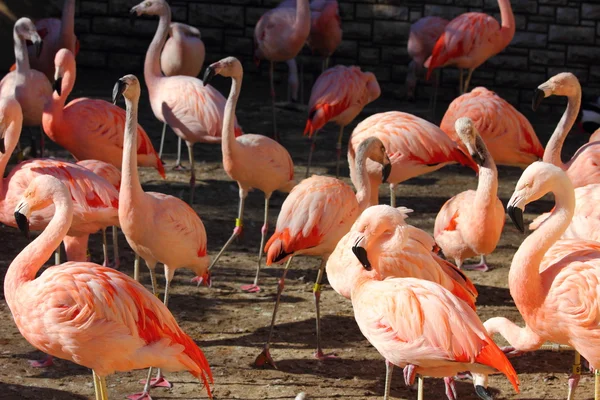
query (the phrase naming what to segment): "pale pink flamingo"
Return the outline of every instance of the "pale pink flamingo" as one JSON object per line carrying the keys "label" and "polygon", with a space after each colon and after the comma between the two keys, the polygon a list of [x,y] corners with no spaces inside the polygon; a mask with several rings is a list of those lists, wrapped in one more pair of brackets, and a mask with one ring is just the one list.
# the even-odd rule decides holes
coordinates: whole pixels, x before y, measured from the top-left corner
{"label": "pale pink flamingo", "polygon": [[477,87],[470,92],[462,95],[455,99],[449,106],[440,125],[441,129],[453,140],[459,143],[462,149],[465,149],[457,134],[454,126],[457,119],[463,117],[469,117],[477,128],[491,155],[497,165],[507,165],[525,168],[534,161],[540,160],[543,156],[544,150],[533,128],[527,118],[494,92],[482,87]]}
{"label": "pale pink flamingo", "polygon": [[[600,320],[598,293],[600,289],[600,243],[584,239],[560,239],[571,222],[575,207],[574,187],[568,176],[560,167],[544,162],[534,162],[523,172],[508,203],[507,213],[518,229],[524,232],[523,213],[526,205],[552,192],[556,203],[553,211],[543,224],[525,239],[513,257],[509,273],[509,286],[511,295],[526,324],[522,329],[506,318],[497,317],[484,322],[489,334],[500,333],[516,351],[532,351],[537,349],[546,341],[570,345],[589,361],[591,368],[600,369]],[[579,374],[573,374],[569,379],[569,398],[577,385]]]}
{"label": "pale pink flamingo", "polygon": [[[160,59],[161,69],[165,76],[170,76],[183,75],[196,77],[200,74],[205,58],[205,46],[201,39],[200,31],[195,27],[181,23],[170,23],[169,38],[166,42],[162,50]],[[178,136],[178,142],[177,159],[175,169],[181,169],[181,137]],[[167,124],[163,122],[163,127],[158,158],[162,158],[163,147]]]}
{"label": "pale pink flamingo", "polygon": [[235,227],[231,236],[214,259],[209,269],[213,267],[225,250],[234,239],[242,233],[243,227],[243,216],[245,199],[251,189],[257,189],[263,192],[265,197],[264,218],[264,223],[261,229],[261,243],[259,249],[256,274],[253,284],[242,286],[243,291],[256,292],[260,291],[258,284],[262,255],[262,251],[268,231],[268,218],[269,200],[272,194],[276,190],[288,192],[295,186],[293,161],[288,151],[276,141],[263,135],[255,134],[246,134],[236,138],[234,130],[235,112],[238,99],[240,94],[243,77],[243,69],[239,60],[233,57],[227,57],[209,66],[206,70],[203,83],[207,84],[216,74],[232,78],[232,84],[225,108],[222,136],[223,140],[222,144],[223,166],[229,177],[237,182],[239,187],[239,207],[238,216],[235,221]]}
{"label": "pale pink flamingo", "polygon": [[[487,374],[502,372],[519,393],[519,381],[516,373],[510,362],[488,334],[475,312],[468,305],[442,286],[434,282],[413,278],[390,278],[380,281],[373,277],[366,251],[357,244],[352,248],[361,264],[354,263],[337,272],[349,275],[354,285],[351,291],[351,297],[355,319],[362,333],[386,360],[386,379],[384,399],[389,398],[393,366],[403,367],[406,385],[412,385],[417,374],[421,376],[442,377],[447,381],[461,371],[472,371],[476,395],[485,400],[493,399],[487,391]],[[451,387],[447,392],[449,399],[454,400],[456,396]],[[421,381],[419,387],[419,398],[423,399]]]}
{"label": "pale pink flamingo", "polygon": [[[42,115],[45,103],[52,97],[52,87],[47,77],[41,72],[31,68],[26,46],[26,40],[30,40],[33,43],[37,56],[42,48],[42,40],[37,32],[36,27],[30,19],[26,18],[22,18],[16,21],[13,31],[14,48],[16,63],[16,70],[11,72],[4,76],[0,82],[0,97],[14,96],[19,102],[21,106],[23,117],[23,126],[41,126],[42,122]],[[41,154],[43,157],[44,143],[44,136],[42,131],[41,136]]]}
{"label": "pale pink flamingo", "polygon": [[38,349],[58,358],[66,359],[93,370],[96,399],[108,400],[105,377],[117,371],[126,371],[154,366],[171,371],[186,370],[203,382],[209,397],[212,397],[209,385],[213,377],[205,356],[191,338],[183,332],[165,305],[140,284],[119,271],[88,262],[69,262],[48,268],[36,279],[36,275],[54,250],[60,244],[72,225],[74,205],[67,187],[53,176],[38,176],[28,185],[14,211],[15,219],[20,228],[27,232],[32,213],[53,203],[56,211],[46,229],[15,258],[9,267],[4,280],[4,295],[19,331],[29,343]]}
{"label": "pale pink flamingo", "polygon": [[[430,56],[425,63],[425,67],[428,68],[427,79],[429,79],[434,69],[452,65],[459,68],[460,84],[460,94],[468,91],[469,84],[473,71],[487,60],[500,52],[509,45],[515,33],[515,21],[511,6],[510,0],[498,0],[500,12],[501,23],[491,16],[481,12],[471,12],[460,15],[449,22],[444,31],[437,41]],[[466,67],[468,74],[463,86],[463,71]]]}
{"label": "pale pink flamingo", "polygon": [[546,146],[543,158],[544,162],[556,165],[565,170],[575,188],[594,183],[600,183],[600,146],[600,142],[592,142],[582,146],[566,164],[562,162],[561,155],[562,147],[566,138],[577,118],[581,103],[581,86],[575,75],[566,72],[555,75],[536,89],[532,103],[532,107],[535,111],[544,98],[551,96],[566,96],[568,100],[566,110]]}
{"label": "pale pink flamingo", "polygon": [[[204,86],[200,80],[196,78],[182,75],[167,77],[161,73],[160,64],[160,53],[166,41],[171,20],[171,9],[165,0],[145,0],[131,9],[131,13],[142,15],[151,15],[160,17],[157,30],[146,54],[144,65],[144,74],[153,113],[158,120],[169,125],[177,135],[187,142],[191,176],[190,183],[190,203],[193,203],[195,182],[195,168],[193,150],[194,143],[220,143],[225,103],[223,95],[210,85]],[[241,128],[235,123],[236,136],[242,133]]]}
{"label": "pale pink flamingo", "polygon": [[[150,272],[153,292],[157,293],[155,273],[156,263],[163,263],[165,276],[164,305],[168,306],[170,284],[178,268],[189,268],[198,276],[194,280],[208,283],[207,270],[210,259],[207,253],[207,238],[203,223],[194,210],[182,200],[172,196],[154,192],[144,192],[139,179],[136,162],[138,105],[141,89],[138,79],[132,75],[126,75],[116,83],[113,92],[113,103],[122,94],[125,99],[127,111],[125,130],[121,189],[119,193],[119,223],[128,243],[138,256],[144,259]],[[137,400],[150,400],[149,391],[151,386],[171,387],[170,383],[163,377],[160,368],[157,377],[151,380],[151,368],[143,392],[128,397]]]}
{"label": "pale pink flamingo", "polygon": [[323,65],[323,71],[327,70],[329,63],[329,58],[335,51],[342,41],[342,36],[341,21],[339,13],[339,8],[337,0],[312,0],[310,4],[311,14],[311,24],[310,33],[308,37],[307,44],[311,50],[324,58]]}
{"label": "pale pink flamingo", "polygon": [[[478,183],[477,190],[468,190],[460,193],[453,197],[444,204],[438,214],[435,221],[434,232],[435,241],[443,251],[445,257],[454,259],[456,264],[459,268],[483,271],[489,270],[485,260],[485,255],[491,254],[495,249],[499,241],[505,221],[505,214],[503,205],[497,195],[498,189],[498,174],[494,160],[472,120],[465,116],[456,120],[454,129],[471,156],[479,165]],[[472,265],[463,265],[464,260],[475,256],[481,256],[480,264]]]}
{"label": "pale pink flamingo", "polygon": [[[123,156],[123,138],[126,115],[123,109],[106,101],[98,99],[80,98],[73,100],[65,106],[67,98],[71,92],[76,80],[76,69],[74,55],[67,49],[61,49],[56,55],[55,91],[52,95],[52,100],[46,103],[43,116],[43,126],[46,133],[51,139],[69,151],[78,160],[94,159],[106,162],[120,169]],[[165,177],[164,168],[146,133],[142,128],[138,126],[138,155],[139,165],[156,168],[161,176]]]}
{"label": "pale pink flamingo", "polygon": [[326,359],[332,357],[323,353],[320,341],[320,304],[321,282],[327,260],[339,240],[350,228],[361,212],[369,206],[371,182],[367,177],[365,168],[367,157],[383,166],[381,178],[384,183],[389,173],[390,162],[382,143],[376,138],[368,138],[359,147],[356,161],[359,178],[355,184],[357,190],[356,195],[349,185],[335,178],[315,175],[304,180],[294,188],[284,202],[277,220],[276,230],[265,246],[267,257],[267,265],[274,263],[282,263],[287,260],[280,280],[268,338],[263,350],[255,360],[255,366],[275,365],[270,353],[270,345],[281,295],[284,288],[284,280],[294,255],[307,255],[318,256],[322,258],[313,292],[316,310],[317,349],[314,356],[319,359]]}
{"label": "pale pink flamingo", "polygon": [[[392,164],[389,180],[390,184],[391,205],[395,207],[395,185],[411,178],[435,171],[449,164],[459,163],[477,171],[479,166],[464,151],[441,130],[435,125],[425,120],[410,114],[395,111],[391,111],[372,115],[359,123],[352,133],[348,146],[348,161],[350,169],[350,177],[354,183],[357,177],[354,160],[357,146],[367,137],[376,136],[383,142]],[[367,161],[367,170],[374,188],[379,186],[380,168],[377,164]],[[371,199],[370,204],[378,204],[378,190],[373,189],[371,193]]]}
{"label": "pale pink flamingo", "polygon": [[380,87],[374,74],[370,72],[362,72],[359,67],[353,66],[349,67],[338,65],[327,70],[320,75],[313,86],[309,103],[309,113],[304,132],[312,138],[306,173],[308,177],[317,134],[320,129],[329,121],[334,122],[340,126],[340,130],[336,147],[336,177],[339,177],[339,167],[343,134],[344,127],[351,123],[367,104],[377,99],[381,93]]}
{"label": "pale pink flamingo", "polygon": [[264,59],[270,62],[269,72],[272,103],[273,123],[273,137],[278,139],[275,105],[274,62],[284,62],[294,58],[301,50],[308,38],[311,27],[311,18],[309,0],[296,0],[296,8],[281,5],[263,14],[255,26],[254,35],[254,58],[258,61]]}

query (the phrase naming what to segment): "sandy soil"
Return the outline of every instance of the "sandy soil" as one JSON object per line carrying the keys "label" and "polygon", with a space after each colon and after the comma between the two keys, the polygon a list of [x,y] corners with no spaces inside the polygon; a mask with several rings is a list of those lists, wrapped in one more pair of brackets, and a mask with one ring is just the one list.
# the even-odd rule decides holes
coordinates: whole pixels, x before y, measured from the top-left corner
{"label": "sandy soil", "polygon": [[[312,399],[380,399],[383,394],[385,366],[383,360],[362,336],[354,321],[350,303],[326,286],[322,296],[324,349],[338,354],[339,359],[321,362],[313,358],[315,343],[314,305],[312,291],[319,260],[299,257],[288,274],[272,350],[279,369],[255,369],[251,365],[266,339],[280,267],[265,267],[261,275],[262,292],[246,295],[239,287],[253,280],[262,222],[263,198],[259,192],[248,197],[245,216],[245,234],[242,240],[233,244],[214,271],[212,289],[198,288],[190,283],[191,271],[178,271],[173,284],[170,309],[183,328],[205,352],[215,375],[215,399],[292,399],[302,390]],[[57,360],[55,366],[44,369],[31,368],[26,360],[42,356],[21,337],[14,324],[4,300],[0,304],[0,399],[93,399],[91,371],[67,361]],[[195,208],[207,228],[210,252],[214,256],[231,233],[238,206],[237,187],[222,171],[219,146],[195,146],[198,179]],[[505,377],[491,376],[490,387],[496,398],[517,399],[560,399],[566,396],[568,374],[571,369],[572,353],[554,353],[545,351],[512,359],[521,380],[521,395],[516,395]],[[399,204],[415,209],[409,223],[431,232],[436,213],[447,199],[462,190],[476,187],[476,178],[469,169],[450,167],[436,173],[411,180],[399,186]],[[482,320],[501,315],[522,323],[507,288],[507,276],[512,256],[524,237],[507,222],[500,244],[489,260],[494,269],[487,273],[467,273],[479,289],[478,312]],[[247,79],[240,101],[238,118],[247,132],[271,133],[267,79]],[[283,141],[295,160],[297,177],[304,177],[308,143],[301,135],[306,112],[280,109],[278,115]],[[188,198],[188,172],[172,171],[176,141],[173,133],[169,131],[166,144],[167,180],[161,180],[153,170],[143,170],[142,175],[145,189]],[[153,399],[206,399],[201,386],[189,373],[174,373],[167,376],[174,384],[173,389],[155,389]],[[93,73],[81,71],[75,96],[108,97],[118,76],[113,73]],[[314,173],[334,172],[334,150],[337,128],[330,125],[319,136]],[[1,250],[0,273],[3,277],[10,262],[28,241],[13,229],[2,227],[0,231]],[[145,370],[109,376],[108,382],[111,399],[119,399],[142,388],[137,381],[146,375]],[[383,98],[368,107],[359,119],[378,112],[394,109],[425,115],[427,103],[409,104],[399,99]],[[520,174],[518,169],[500,168],[500,197],[505,205]],[[154,119],[144,93],[141,108],[141,122],[157,145],[160,137],[160,124]],[[556,115],[536,115],[533,122],[544,144],[557,119]],[[396,370],[392,398],[416,399],[416,392],[404,385],[402,375]],[[121,271],[132,274],[133,253],[120,235]],[[442,380],[426,379],[425,399],[445,398]],[[576,399],[593,398],[593,377],[587,372],[582,378]],[[553,206],[550,198],[528,207],[527,220]],[[471,382],[461,381],[456,384],[461,399],[476,399]],[[272,199],[270,213],[272,230],[285,195],[275,194]],[[100,236],[91,237],[92,260],[102,262]],[[568,145],[571,152],[588,138],[574,134]],[[381,187],[381,202],[389,202],[388,188]],[[229,82],[219,78],[215,82],[224,93]],[[53,155],[66,157],[65,153],[52,146]],[[149,286],[149,277],[144,267],[142,279]],[[438,119],[446,108],[440,105]],[[342,175],[349,176],[345,163]]]}

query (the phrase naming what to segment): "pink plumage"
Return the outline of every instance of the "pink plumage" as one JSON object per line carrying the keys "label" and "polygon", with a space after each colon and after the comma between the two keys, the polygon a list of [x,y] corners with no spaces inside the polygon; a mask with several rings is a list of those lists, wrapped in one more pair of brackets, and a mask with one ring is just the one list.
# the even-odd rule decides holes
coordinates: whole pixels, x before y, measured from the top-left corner
{"label": "pink plumage", "polygon": [[185,75],[195,77],[199,75],[205,58],[205,46],[201,39],[200,31],[195,27],[181,23],[170,23],[169,38],[165,44],[160,56],[161,69],[165,76]]}
{"label": "pink plumage", "polygon": [[321,56],[327,58],[333,54],[342,41],[342,37],[341,20],[339,14],[339,8],[337,0],[314,0],[310,3],[311,15],[311,28],[307,43],[311,50]]}
{"label": "pink plumage", "polygon": [[108,181],[110,183],[118,190],[120,189],[121,179],[121,171],[111,164],[102,161],[89,159],[87,160],[82,160],[77,162],[77,164],[89,170]]}

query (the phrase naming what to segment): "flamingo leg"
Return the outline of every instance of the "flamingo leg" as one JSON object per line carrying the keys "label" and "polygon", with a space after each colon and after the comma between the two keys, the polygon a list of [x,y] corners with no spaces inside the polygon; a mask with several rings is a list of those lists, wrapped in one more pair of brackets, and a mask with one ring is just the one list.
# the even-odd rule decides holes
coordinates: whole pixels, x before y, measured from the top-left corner
{"label": "flamingo leg", "polygon": [[438,92],[440,77],[440,70],[436,69],[434,73],[434,92],[432,97],[431,98],[431,118],[432,122],[436,123],[436,121],[437,96]]}
{"label": "flamingo leg", "polygon": [[100,230],[102,231],[103,251],[104,260],[103,265],[104,267],[108,267],[109,262],[108,259],[107,239],[106,234],[106,230],[107,229],[103,228]]}
{"label": "flamingo leg", "polygon": [[463,93],[467,93],[473,71],[474,71],[474,69],[470,69],[469,68],[467,77],[466,79]]}
{"label": "flamingo leg", "polygon": [[457,393],[454,378],[452,377],[444,377],[445,387],[445,392],[448,399],[449,400],[457,400]]}
{"label": "flamingo leg", "polygon": [[114,263],[114,267],[115,269],[119,269],[120,264],[120,260],[118,242],[118,230],[116,226],[112,226],[112,237],[113,245]]}
{"label": "flamingo leg", "polygon": [[340,177],[339,176],[340,162],[341,154],[342,142],[343,136],[344,126],[340,126],[340,130],[337,143],[336,144],[336,178]]}
{"label": "flamingo leg", "polygon": [[139,270],[140,258],[138,254],[135,254],[134,265],[134,280],[138,282],[140,281],[140,277],[139,275],[140,271]]}
{"label": "flamingo leg", "polygon": [[277,369],[276,365],[270,354],[270,345],[272,338],[278,309],[282,292],[283,292],[285,279],[289,268],[294,256],[290,257],[285,265],[282,275],[278,283],[278,289],[270,327],[267,341],[264,346],[263,351],[259,354],[255,360],[254,365],[257,367],[262,367],[267,364],[272,366],[273,368]]}
{"label": "flamingo leg", "polygon": [[158,297],[158,293],[156,277],[155,266],[154,264],[151,268],[149,264],[148,266],[150,274],[152,289],[152,293],[156,296]]}
{"label": "flamingo leg", "polygon": [[463,90],[464,89],[463,84],[463,69],[461,68],[459,68],[459,94],[463,95],[462,94],[464,93]]}
{"label": "flamingo leg", "polygon": [[195,174],[195,167],[194,160],[193,147],[193,143],[187,142],[188,150],[191,176],[190,179],[190,205],[193,204],[194,200],[194,196],[195,182],[196,181]]}
{"label": "flamingo leg", "polygon": [[324,70],[328,69],[329,61],[330,61],[330,57],[328,56],[327,56],[324,61]]}
{"label": "flamingo leg", "polygon": [[55,265],[59,265],[61,262],[61,248],[59,244],[59,246],[55,252]]}
{"label": "flamingo leg", "polygon": [[480,255],[480,263],[476,264],[473,264],[463,265],[459,268],[466,270],[473,270],[478,271],[485,272],[489,271],[489,267],[486,263],[486,260],[484,255]]}
{"label": "flamingo leg", "polygon": [[575,353],[574,362],[572,368],[572,373],[568,380],[568,391],[567,400],[574,400],[574,394],[579,382],[581,374],[581,358],[579,353],[576,350]]}
{"label": "flamingo leg", "polygon": [[101,400],[101,392],[99,379],[94,370],[93,373],[93,380],[95,396],[95,400]]}
{"label": "flamingo leg", "polygon": [[275,102],[276,98],[274,80],[274,63],[272,60],[270,63],[269,75],[270,73],[270,83],[272,103],[273,125],[273,138],[277,141],[279,142],[279,136],[277,130],[276,111]]}
{"label": "flamingo leg", "polygon": [[238,215],[235,222],[235,227],[232,234],[212,262],[208,269],[209,271],[215,266],[217,262],[231,242],[242,233],[243,229],[243,221],[244,203],[248,193],[248,192],[240,187],[239,192],[240,200],[239,204]]}
{"label": "flamingo leg", "polygon": [[384,393],[384,400],[388,400],[390,396],[391,386],[392,376],[394,365],[386,359],[385,361],[386,369],[386,377]]}
{"label": "flamingo leg", "polygon": [[40,126],[40,158],[44,158],[45,144],[45,134],[43,130],[42,126]]}
{"label": "flamingo leg", "polygon": [[163,125],[160,143],[159,150],[159,155],[158,153],[159,159],[163,160],[162,159],[162,155],[164,146],[164,143],[166,132],[167,123],[163,123]]}
{"label": "flamingo leg", "polygon": [[99,377],[100,388],[101,396],[101,400],[108,400],[108,392],[107,388],[106,381],[105,377],[101,376],[102,377]]}
{"label": "flamingo leg", "polygon": [[[134,394],[127,396],[127,399],[132,400],[152,400],[149,393],[150,391],[151,386],[150,385],[153,368],[151,366],[148,371],[147,379],[145,381],[143,392]],[[140,381],[144,383],[144,380]]]}
{"label": "flamingo leg", "polygon": [[391,207],[396,207],[396,201],[395,188],[396,184],[389,183],[390,195],[390,203]]}
{"label": "flamingo leg", "polygon": [[312,161],[313,154],[316,147],[316,140],[319,130],[316,130],[313,134],[309,153],[307,167],[306,171],[305,178],[309,178],[310,169]]}
{"label": "flamingo leg", "polygon": [[265,196],[264,221],[264,223],[261,229],[261,241],[259,249],[256,274],[253,285],[245,285],[241,287],[243,291],[255,293],[260,291],[260,287],[258,285],[259,276],[261,267],[261,263],[265,241],[266,236],[268,232],[268,212],[269,208],[270,194]]}
{"label": "flamingo leg", "polygon": [[324,360],[333,358],[337,358],[335,354],[324,354],[322,350],[321,343],[320,320],[320,307],[321,285],[322,278],[324,273],[327,259],[323,258],[320,265],[315,284],[313,288],[313,293],[315,301],[316,315],[316,323],[317,345],[317,349],[314,355],[318,360]]}
{"label": "flamingo leg", "polygon": [[594,372],[594,378],[595,394],[594,399],[596,400],[600,400],[600,369],[596,369]]}
{"label": "flamingo leg", "polygon": [[50,355],[46,354],[44,358],[40,360],[28,360],[29,363],[31,367],[38,368],[44,368],[49,367],[53,365],[53,357]]}
{"label": "flamingo leg", "polygon": [[181,161],[182,141],[181,137],[178,136],[178,144],[177,157],[176,164],[174,168],[174,170],[185,170],[185,167],[183,166]]}
{"label": "flamingo leg", "polygon": [[417,395],[418,400],[423,400],[423,386],[424,380],[423,382],[423,377],[419,375],[418,378],[418,397]]}

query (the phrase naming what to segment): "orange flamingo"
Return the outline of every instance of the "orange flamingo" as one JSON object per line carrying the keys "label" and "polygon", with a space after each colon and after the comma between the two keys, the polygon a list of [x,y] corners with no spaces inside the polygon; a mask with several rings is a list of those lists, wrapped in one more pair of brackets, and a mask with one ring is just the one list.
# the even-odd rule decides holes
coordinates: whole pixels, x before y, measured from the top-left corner
{"label": "orange flamingo", "polygon": [[[571,222],[575,206],[574,188],[567,174],[559,167],[543,162],[532,163],[522,174],[508,203],[507,210],[509,216],[517,228],[524,233],[523,214],[526,205],[549,193],[553,193],[556,204],[551,216],[523,241],[513,258],[509,274],[509,286],[511,295],[526,324],[522,329],[506,318],[497,317],[484,322],[489,334],[500,333],[516,351],[532,351],[538,349],[547,340],[557,343],[570,345],[589,361],[591,368],[600,369],[600,317],[598,313],[598,296],[600,277],[600,243],[585,239],[560,239]],[[579,374],[573,374],[569,379],[570,399],[579,380]]]}
{"label": "orange flamingo", "polygon": [[[357,178],[354,160],[357,146],[367,137],[376,136],[383,142],[392,164],[389,180],[390,184],[391,205],[395,207],[395,185],[411,178],[435,171],[449,164],[459,163],[477,171],[478,167],[468,154],[464,153],[459,146],[434,124],[413,115],[401,112],[391,111],[372,115],[359,123],[352,133],[348,146],[348,161],[350,169],[350,177],[354,183]],[[367,171],[373,187],[378,187],[381,168],[375,163],[367,162]],[[370,204],[378,204],[378,190],[372,190]]]}
{"label": "orange flamingo", "polygon": [[[55,92],[52,96],[52,100],[46,104],[43,117],[43,124],[46,134],[54,141],[68,150],[78,160],[92,159],[104,161],[120,169],[123,156],[123,134],[125,123],[125,112],[120,108],[104,100],[84,98],[75,99],[65,106],[66,99],[71,92],[76,78],[75,58],[69,50],[61,49],[56,55]],[[155,167],[161,176],[165,177],[163,165],[155,151],[149,138],[144,130],[140,127],[137,132],[139,145],[137,149],[140,166]]]}
{"label": "orange flamingo", "polygon": [[[436,43],[430,56],[424,64],[428,68],[427,79],[429,79],[434,69],[451,65],[459,67],[460,85],[460,94],[467,93],[473,71],[488,59],[497,54],[509,45],[515,33],[515,21],[511,6],[510,0],[497,0],[500,9],[501,25],[494,17],[478,12],[471,12],[462,14],[450,21]],[[466,67],[468,74],[463,87],[463,71]]]}
{"label": "orange flamingo", "polygon": [[[205,46],[201,39],[200,31],[195,27],[181,23],[170,23],[169,38],[166,42],[162,51],[160,59],[161,69],[165,76],[169,76],[184,75],[193,77],[197,77],[200,73],[205,59]],[[181,160],[181,137],[178,136],[178,143],[177,158],[175,169],[182,169]],[[163,122],[163,128],[161,138],[159,153],[159,158],[162,158],[163,147],[167,124]]]}
{"label": "orange flamingo", "polygon": [[440,127],[451,139],[459,143],[464,151],[465,147],[461,142],[454,127],[456,120],[462,117],[469,117],[480,133],[483,140],[496,164],[514,166],[525,168],[533,162],[539,160],[543,157],[544,149],[527,118],[494,92],[482,87],[477,87],[470,92],[464,94],[457,98],[451,103],[442,120]]}
{"label": "orange flamingo", "polygon": [[[157,293],[155,273],[156,263],[164,263],[165,281],[164,304],[168,306],[170,284],[177,269],[185,267],[195,271],[199,282],[207,281],[207,269],[210,259],[207,253],[207,237],[202,221],[191,207],[178,198],[160,193],[144,192],[140,183],[136,163],[138,105],[141,89],[138,79],[132,75],[126,75],[116,83],[113,92],[113,103],[122,94],[125,99],[127,111],[125,131],[121,189],[119,193],[119,222],[129,244],[136,254],[143,258],[150,272],[153,292]],[[160,368],[156,378],[151,380],[151,367],[143,392],[129,397],[136,400],[149,399],[150,386],[172,387],[170,383],[163,378]],[[156,232],[163,232],[159,236]]]}
{"label": "orange flamingo", "polygon": [[[489,270],[485,260],[485,255],[492,253],[498,244],[504,224],[505,216],[503,205],[497,195],[498,187],[498,175],[495,163],[484,142],[473,122],[467,117],[456,119],[455,130],[471,156],[479,164],[479,177],[477,191],[467,190],[453,197],[444,204],[436,217],[434,231],[435,240],[442,250],[446,258],[453,258],[459,268],[483,271]],[[480,263],[475,265],[463,265],[464,260],[478,255],[482,258]]]}
{"label": "orange flamingo", "polygon": [[370,72],[362,72],[359,67],[353,66],[349,67],[338,65],[321,74],[313,86],[309,103],[309,113],[304,132],[312,138],[306,173],[306,177],[308,177],[317,134],[320,129],[329,121],[334,122],[340,126],[340,130],[336,147],[336,177],[339,177],[339,166],[341,154],[341,147],[344,127],[351,123],[367,104],[377,99],[381,93],[380,87],[374,74]]}
{"label": "orange flamingo", "polygon": [[222,137],[223,137],[222,149],[224,169],[231,179],[237,181],[239,188],[239,209],[233,233],[214,259],[209,269],[213,267],[225,250],[234,239],[242,233],[243,227],[243,219],[244,203],[249,191],[254,188],[263,192],[265,197],[264,223],[261,229],[261,243],[259,249],[256,274],[253,284],[242,286],[243,291],[256,292],[260,291],[258,284],[262,255],[262,251],[268,229],[268,218],[269,200],[272,194],[276,190],[288,192],[295,186],[293,162],[287,150],[274,140],[260,134],[245,134],[235,139],[234,130],[235,110],[241,89],[243,74],[243,69],[239,60],[233,57],[228,57],[208,66],[204,76],[205,85],[216,75],[232,78],[232,84],[225,108]]}
{"label": "orange flamingo", "polygon": [[320,341],[320,304],[321,281],[327,260],[339,240],[349,229],[360,213],[369,206],[371,186],[366,174],[365,165],[368,157],[383,166],[381,179],[385,182],[389,173],[390,162],[382,143],[376,138],[369,138],[360,145],[356,159],[359,178],[355,185],[357,189],[356,195],[350,186],[336,178],[321,176],[313,176],[304,180],[294,188],[284,202],[277,221],[276,230],[265,246],[267,257],[267,264],[287,262],[279,282],[277,295],[268,338],[263,350],[255,360],[255,366],[275,365],[270,353],[270,346],[277,312],[286,274],[295,255],[309,255],[320,256],[322,260],[313,291],[316,309],[317,348],[315,358],[326,359],[331,357],[323,353]]}
{"label": "orange flamingo", "polygon": [[551,163],[565,170],[575,188],[594,183],[600,183],[600,148],[600,142],[591,142],[581,147],[567,164],[563,163],[561,159],[561,150],[567,136],[576,121],[581,103],[581,87],[577,78],[571,73],[559,73],[551,78],[536,89],[532,103],[532,107],[535,111],[544,98],[551,96],[566,96],[568,100],[566,110],[546,146],[543,158],[544,162]]}
{"label": "orange flamingo", "polygon": [[309,35],[311,27],[311,17],[309,5],[309,0],[297,0],[295,8],[282,5],[271,10],[262,15],[255,27],[254,34],[254,58],[258,61],[264,59],[270,61],[270,67],[269,71],[272,103],[273,123],[273,137],[278,139],[275,104],[274,67],[274,62],[283,62],[295,58],[304,45]]}
{"label": "orange flamingo", "polygon": [[[194,143],[220,143],[225,102],[223,95],[211,86],[204,86],[200,80],[194,77],[180,75],[167,77],[162,74],[160,68],[160,53],[166,41],[171,19],[171,9],[165,0],[145,0],[131,9],[131,14],[159,16],[159,23],[156,32],[146,54],[144,65],[144,77],[148,89],[152,111],[158,120],[169,125],[177,135],[187,142],[191,176],[190,183],[190,203],[194,203],[195,173],[193,150]],[[242,133],[241,128],[235,124],[236,136]]]}
{"label": "orange flamingo", "polygon": [[74,207],[69,190],[57,179],[51,176],[38,176],[29,184],[15,210],[15,219],[22,231],[28,232],[28,220],[32,213],[53,203],[56,210],[46,229],[15,258],[8,268],[4,282],[4,294],[18,329],[28,342],[38,349],[56,357],[68,360],[93,370],[96,399],[108,400],[105,377],[115,372],[156,366],[172,371],[186,370],[202,381],[210,397],[211,371],[205,356],[191,338],[183,332],[167,308],[141,285],[121,272],[88,262],[70,262],[48,268],[36,279],[36,274],[66,235],[72,222]]}

